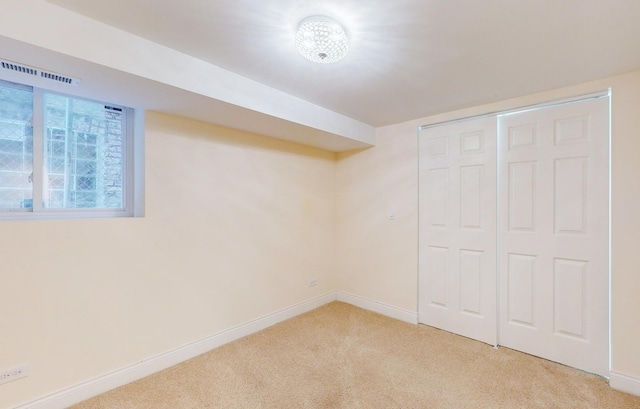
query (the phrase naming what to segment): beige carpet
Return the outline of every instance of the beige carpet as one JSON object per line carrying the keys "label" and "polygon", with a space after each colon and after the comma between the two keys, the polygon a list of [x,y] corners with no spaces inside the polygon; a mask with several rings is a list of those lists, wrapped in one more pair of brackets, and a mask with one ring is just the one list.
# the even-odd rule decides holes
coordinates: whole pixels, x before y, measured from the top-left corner
{"label": "beige carpet", "polygon": [[479,408],[551,408],[610,409],[640,408],[640,398],[610,389],[605,379],[505,348],[494,349],[488,345],[428,327],[410,325],[345,304],[336,302],[222,347],[154,375],[76,405],[73,409],[210,408],[414,408],[450,409]]}

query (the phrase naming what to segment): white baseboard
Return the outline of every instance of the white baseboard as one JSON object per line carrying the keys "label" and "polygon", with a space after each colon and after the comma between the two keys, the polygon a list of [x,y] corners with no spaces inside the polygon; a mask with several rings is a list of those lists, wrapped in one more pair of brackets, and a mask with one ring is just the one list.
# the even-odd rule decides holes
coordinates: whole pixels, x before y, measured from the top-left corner
{"label": "white baseboard", "polygon": [[337,300],[396,319],[417,325],[418,318],[416,313],[343,292],[331,292],[318,297],[298,304],[275,313],[267,315],[230,329],[156,356],[96,378],[68,388],[17,407],[14,409],[63,409],[111,390],[143,378],[228,343],[259,331]]}
{"label": "white baseboard", "polygon": [[17,407],[14,409],[63,409],[116,388],[143,378],[218,347],[314,309],[336,300],[336,292],[331,292],[326,294],[254,320],[195,342],[153,357],[97,378],[65,389],[58,392]]}
{"label": "white baseboard", "polygon": [[609,384],[611,388],[638,396],[640,396],[640,379],[613,371],[610,372]]}
{"label": "white baseboard", "polygon": [[379,302],[361,297],[351,294],[338,291],[337,294],[337,301],[343,302],[371,311],[402,321],[413,324],[418,324],[418,317],[417,313],[390,306]]}

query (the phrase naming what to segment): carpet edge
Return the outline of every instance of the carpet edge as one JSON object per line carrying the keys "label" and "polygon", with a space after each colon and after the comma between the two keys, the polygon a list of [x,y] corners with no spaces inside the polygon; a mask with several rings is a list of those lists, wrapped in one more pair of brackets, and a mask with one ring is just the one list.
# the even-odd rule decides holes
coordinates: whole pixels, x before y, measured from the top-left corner
{"label": "carpet edge", "polygon": [[323,295],[304,301],[271,314],[266,315],[185,345],[95,378],[69,387],[21,405],[15,407],[15,409],[63,409],[119,387],[138,380],[197,356],[201,354],[289,319],[313,310],[337,300],[337,293],[333,291]]}
{"label": "carpet edge", "polygon": [[340,291],[337,291],[337,300],[367,310],[374,312],[405,322],[412,324],[418,324],[418,314],[415,312],[409,311],[372,300],[352,294]]}

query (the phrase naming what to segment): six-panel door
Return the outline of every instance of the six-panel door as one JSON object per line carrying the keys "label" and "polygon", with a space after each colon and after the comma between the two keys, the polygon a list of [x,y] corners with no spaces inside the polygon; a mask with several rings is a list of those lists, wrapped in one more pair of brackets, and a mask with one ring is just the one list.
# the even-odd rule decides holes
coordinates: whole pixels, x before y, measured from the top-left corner
{"label": "six-panel door", "polygon": [[608,198],[608,98],[600,98],[505,116],[499,118],[500,160],[499,281],[500,295],[499,344],[608,377]]}
{"label": "six-panel door", "polygon": [[422,130],[420,134],[420,205],[419,250],[420,258],[420,322],[491,344],[496,345],[496,166],[496,117],[488,117],[439,126]]}

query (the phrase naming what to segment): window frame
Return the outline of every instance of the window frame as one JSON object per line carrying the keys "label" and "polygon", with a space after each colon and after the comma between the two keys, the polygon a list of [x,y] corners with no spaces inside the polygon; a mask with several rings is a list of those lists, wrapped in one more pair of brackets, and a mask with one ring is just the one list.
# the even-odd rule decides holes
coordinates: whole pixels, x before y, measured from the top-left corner
{"label": "window frame", "polygon": [[[137,216],[135,196],[137,191],[135,171],[140,168],[135,164],[136,151],[140,145],[136,140],[136,128],[134,119],[140,115],[133,109],[117,104],[30,85],[5,80],[0,77],[0,86],[6,86],[31,91],[33,96],[32,137],[33,150],[32,197],[32,208],[0,208],[0,221],[39,220],[112,218],[129,217]],[[44,126],[44,94],[49,94],[86,101],[120,109],[122,113],[122,136],[123,186],[122,190],[123,208],[48,208],[43,206],[44,194],[44,177],[46,177],[46,161],[44,147],[47,132]]]}

